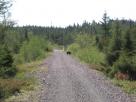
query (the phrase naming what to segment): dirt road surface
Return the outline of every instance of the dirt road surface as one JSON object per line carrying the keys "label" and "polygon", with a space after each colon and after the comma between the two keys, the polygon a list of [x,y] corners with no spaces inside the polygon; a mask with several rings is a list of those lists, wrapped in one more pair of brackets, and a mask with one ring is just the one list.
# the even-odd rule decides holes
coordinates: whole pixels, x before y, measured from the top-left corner
{"label": "dirt road surface", "polygon": [[82,64],[78,61],[73,58],[69,55],[67,55],[62,51],[56,50],[50,58],[45,63],[48,67],[48,74],[46,75],[41,74],[40,77],[42,82],[43,88],[39,96],[40,98],[39,102],[132,102],[132,101],[127,94],[126,94],[117,87],[116,87],[110,83],[110,81],[106,78],[105,78],[103,74],[99,72],[92,69],[90,69],[85,65]]}

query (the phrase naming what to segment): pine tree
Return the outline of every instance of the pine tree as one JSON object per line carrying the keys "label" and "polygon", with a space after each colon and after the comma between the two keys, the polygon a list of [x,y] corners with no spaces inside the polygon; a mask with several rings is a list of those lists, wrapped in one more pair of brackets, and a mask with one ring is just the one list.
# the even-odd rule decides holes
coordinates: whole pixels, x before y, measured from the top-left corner
{"label": "pine tree", "polygon": [[107,47],[109,43],[110,27],[110,23],[108,22],[110,22],[110,18],[108,17],[106,12],[105,12],[102,19],[103,21],[101,23],[102,28],[103,32],[103,34],[100,41],[102,42],[100,42],[101,44],[100,43],[102,49],[106,54],[107,52]]}
{"label": "pine tree", "polygon": [[108,64],[112,66],[115,61],[118,60],[120,53],[122,49],[122,44],[121,31],[120,26],[118,21],[117,19],[113,28],[116,30],[113,30],[113,35],[112,36],[111,43],[109,45],[109,52],[107,54],[106,59],[108,63]]}
{"label": "pine tree", "polygon": [[131,29],[129,29],[126,33],[124,38],[125,40],[124,46],[124,50],[130,53],[134,51],[135,47],[134,49],[134,44],[132,39],[131,36]]}
{"label": "pine tree", "polygon": [[107,36],[109,36],[109,32],[110,28],[109,24],[110,18],[108,17],[106,12],[105,12],[102,19],[104,21],[101,21],[103,30],[104,32],[104,38],[106,39]]}
{"label": "pine tree", "polygon": [[13,59],[8,49],[5,45],[1,46],[0,47],[0,77],[7,77],[14,76],[15,75],[17,71],[15,67],[13,65]]}

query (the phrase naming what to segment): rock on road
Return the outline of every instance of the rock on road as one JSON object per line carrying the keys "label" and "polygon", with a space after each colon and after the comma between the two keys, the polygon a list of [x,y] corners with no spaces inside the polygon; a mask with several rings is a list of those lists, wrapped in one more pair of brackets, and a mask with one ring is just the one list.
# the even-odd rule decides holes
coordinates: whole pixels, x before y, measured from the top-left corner
{"label": "rock on road", "polygon": [[78,61],[72,58],[71,56],[67,55],[62,51],[57,51],[57,49],[49,59],[47,63],[48,67],[48,73],[45,77],[42,84],[46,87],[46,90],[42,90],[42,93],[41,93],[39,102],[132,102],[128,95],[123,92],[117,87],[116,87],[110,83],[110,81],[106,78],[105,78],[103,74],[99,72],[92,69],[90,69],[85,65],[82,64]]}

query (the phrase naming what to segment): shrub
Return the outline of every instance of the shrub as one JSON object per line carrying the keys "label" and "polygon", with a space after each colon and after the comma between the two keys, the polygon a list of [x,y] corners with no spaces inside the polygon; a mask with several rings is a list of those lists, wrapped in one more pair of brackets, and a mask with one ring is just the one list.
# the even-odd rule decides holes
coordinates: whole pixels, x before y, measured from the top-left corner
{"label": "shrub", "polygon": [[106,58],[106,63],[111,66],[112,66],[115,61],[116,63],[116,60],[118,60],[120,53],[116,51],[117,52],[107,53],[106,56],[105,60]]}
{"label": "shrub", "polygon": [[18,70],[14,67],[1,67],[0,70],[0,76],[4,78],[9,78],[7,77],[15,76],[15,75],[17,71]]}
{"label": "shrub", "polygon": [[70,45],[69,44],[68,51],[72,51],[70,52],[75,53],[79,50],[80,46],[76,43],[74,43]]}
{"label": "shrub", "polygon": [[92,35],[91,37],[89,34],[83,33],[84,34],[77,35],[75,39],[75,41],[81,48],[85,48],[91,45],[95,45],[96,41],[95,40],[95,36]]}
{"label": "shrub", "polygon": [[25,41],[22,46],[19,52],[20,53],[16,55],[15,58],[15,63],[21,63],[34,61],[45,57],[46,56],[46,52],[50,51],[53,49],[49,46],[52,44],[50,44],[43,38],[35,36],[32,37],[28,40],[30,41]]}
{"label": "shrub", "polygon": [[98,49],[94,47],[91,47],[89,48],[79,49],[81,50],[77,51],[76,56],[79,57],[79,58],[87,63],[92,64],[99,64],[104,63],[105,57],[105,56],[101,51],[100,53]]}
{"label": "shrub", "polygon": [[129,56],[125,53],[121,54],[121,55],[118,61],[115,62],[113,66],[111,71],[112,73],[111,74],[115,75],[115,73],[120,72],[125,74],[126,72],[128,74],[130,79],[132,80],[136,79],[136,74],[135,76],[136,70],[136,62],[135,64],[136,60],[136,56]]}
{"label": "shrub", "polygon": [[0,49],[0,77],[4,77],[4,78],[6,77],[10,77],[15,75],[17,71],[15,67],[14,65],[13,67],[13,59],[10,53],[6,47],[7,46],[1,46]]}
{"label": "shrub", "polygon": [[81,34],[77,36],[75,40],[75,43],[71,44],[68,48],[68,51],[71,51],[72,53],[73,54],[80,59],[80,60],[92,65],[93,66],[99,70],[103,70],[103,67],[98,68],[99,65],[100,67],[102,63],[103,65],[105,60],[105,55],[104,53],[99,51],[97,47],[93,46],[96,44],[96,38],[95,36],[91,36],[87,34],[82,34],[81,36]]}
{"label": "shrub", "polygon": [[73,44],[68,47],[69,52],[70,51],[81,60],[87,63],[92,64],[98,64],[101,65],[99,64],[104,63],[105,59],[105,55],[96,48],[97,47],[91,46],[83,48],[79,48],[81,47],[76,43]]}
{"label": "shrub", "polygon": [[13,79],[0,79],[0,100],[2,98],[6,98],[11,95],[17,93],[15,92],[19,92],[21,88],[25,83],[24,81]]}

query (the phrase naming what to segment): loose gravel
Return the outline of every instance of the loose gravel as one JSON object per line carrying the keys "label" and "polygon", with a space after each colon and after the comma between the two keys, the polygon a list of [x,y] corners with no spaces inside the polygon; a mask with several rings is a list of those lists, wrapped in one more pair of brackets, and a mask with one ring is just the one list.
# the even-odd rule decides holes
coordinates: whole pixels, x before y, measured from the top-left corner
{"label": "loose gravel", "polygon": [[70,56],[65,54],[63,51],[55,51],[48,61],[46,61],[46,63],[48,67],[48,74],[44,75],[45,74],[41,74],[39,75],[42,83],[43,89],[41,92],[39,102],[133,102],[130,97],[119,88],[115,86],[101,73],[95,70],[91,69],[89,69],[86,65],[79,63],[80,62],[76,60]]}
{"label": "loose gravel", "polygon": [[[66,54],[62,51],[57,51],[56,49],[52,55],[52,56],[45,60],[44,63],[39,66],[41,68],[35,75],[39,80],[40,87],[38,91],[34,94],[34,96],[27,98],[30,100],[26,101],[16,101],[19,102],[135,102],[135,101],[131,99],[128,94],[124,93],[121,89],[115,86],[101,73],[95,70],[91,69],[89,69],[87,65],[81,63],[73,58],[69,55]],[[47,73],[47,69],[48,67],[48,71]]]}

